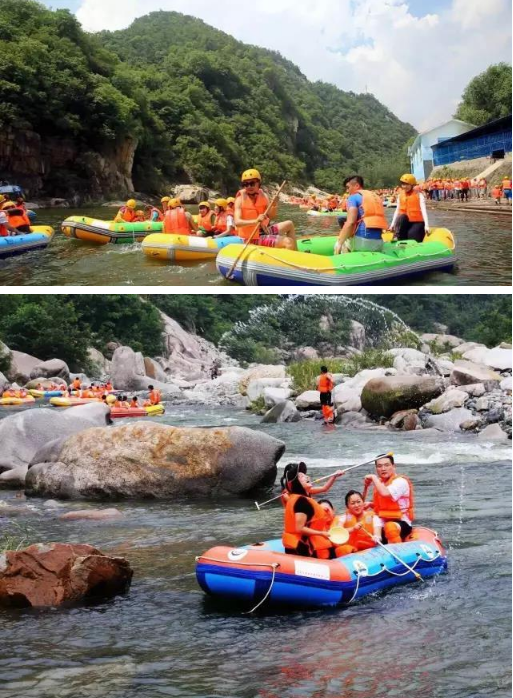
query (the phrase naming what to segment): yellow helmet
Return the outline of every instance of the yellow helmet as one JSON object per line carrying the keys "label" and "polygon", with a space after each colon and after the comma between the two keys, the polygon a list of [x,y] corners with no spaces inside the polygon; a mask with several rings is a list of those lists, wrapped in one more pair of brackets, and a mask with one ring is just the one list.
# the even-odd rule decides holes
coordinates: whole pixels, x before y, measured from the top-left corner
{"label": "yellow helmet", "polygon": [[171,197],[166,196],[161,199],[161,203],[165,203],[169,202],[170,198]]}
{"label": "yellow helmet", "polygon": [[311,198],[314,199],[315,199],[318,197],[314,194],[312,194]]}
{"label": "yellow helmet", "polygon": [[406,173],[408,174],[404,174],[400,179],[400,182],[403,183],[415,186],[417,183],[416,177],[412,174]]}
{"label": "yellow helmet", "polygon": [[126,202],[126,207],[127,207],[131,209],[135,209],[137,205],[137,204],[136,200],[132,199],[131,199]]}
{"label": "yellow helmet", "polygon": [[115,403],[116,402],[116,398],[115,395],[111,394],[109,394],[106,396],[106,400],[107,404],[111,405]]}
{"label": "yellow helmet", "polygon": [[228,197],[230,198],[226,198],[228,199],[226,200],[228,204],[233,203],[235,203],[235,198],[233,197]]}
{"label": "yellow helmet", "polygon": [[6,197],[2,194],[0,194],[0,203],[4,201],[5,201]]}
{"label": "yellow helmet", "polygon": [[173,209],[178,207],[181,206],[181,202],[179,198],[171,198],[168,203],[168,207]]}
{"label": "yellow helmet", "polygon": [[199,208],[204,207],[208,208],[209,209],[211,208],[210,203],[207,201],[202,201],[204,202],[200,202],[198,205]]}
{"label": "yellow helmet", "polygon": [[248,169],[242,174],[241,181],[243,182],[255,179],[261,181],[261,176],[258,170],[254,169]]}
{"label": "yellow helmet", "polygon": [[215,205],[221,208],[226,208],[228,204],[227,200],[222,198],[220,198],[215,201]]}

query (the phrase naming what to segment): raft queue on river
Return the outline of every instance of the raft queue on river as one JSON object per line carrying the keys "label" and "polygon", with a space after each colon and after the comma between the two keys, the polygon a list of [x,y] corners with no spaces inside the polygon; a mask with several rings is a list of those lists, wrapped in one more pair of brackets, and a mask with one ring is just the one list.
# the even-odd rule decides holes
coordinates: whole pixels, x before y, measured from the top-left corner
{"label": "raft queue on river", "polygon": [[[136,200],[130,199],[118,212],[113,222],[78,216],[68,217],[62,224],[62,232],[69,237],[98,244],[142,242],[142,250],[148,258],[178,262],[215,259],[219,273],[227,279],[246,285],[355,285],[394,279],[435,270],[451,270],[456,263],[455,242],[450,230],[442,228],[430,229],[424,198],[413,175],[402,175],[399,189],[374,192],[364,188],[364,179],[358,175],[348,177],[344,183],[347,193],[342,197],[333,195],[320,202],[314,194],[306,199],[290,198],[289,202],[300,206],[312,218],[326,217],[337,219],[339,235],[304,237],[298,239],[293,221],[272,222],[277,219],[277,205],[284,183],[272,199],[261,189],[261,175],[256,169],[244,171],[241,180],[241,188],[235,197],[216,200],[214,210],[208,201],[200,202],[197,216],[188,213],[178,198],[163,197],[161,210],[153,205],[138,211]],[[21,203],[0,201],[0,256],[7,256],[49,244],[53,234],[52,228],[25,228],[20,236],[18,227]],[[389,227],[384,212],[385,206],[395,207],[394,218]],[[19,234],[10,236],[15,228]]]}

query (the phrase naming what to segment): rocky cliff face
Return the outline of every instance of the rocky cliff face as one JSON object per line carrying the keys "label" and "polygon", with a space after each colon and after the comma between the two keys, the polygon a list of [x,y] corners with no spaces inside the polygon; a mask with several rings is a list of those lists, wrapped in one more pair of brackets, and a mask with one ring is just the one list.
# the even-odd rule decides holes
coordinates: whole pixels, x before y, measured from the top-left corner
{"label": "rocky cliff face", "polygon": [[132,170],[137,141],[129,138],[106,149],[101,153],[83,150],[75,141],[69,139],[42,137],[33,131],[19,130],[7,128],[0,132],[0,177],[24,187],[31,198],[42,196],[78,197],[76,201],[119,196],[123,197],[135,190],[132,180]]}

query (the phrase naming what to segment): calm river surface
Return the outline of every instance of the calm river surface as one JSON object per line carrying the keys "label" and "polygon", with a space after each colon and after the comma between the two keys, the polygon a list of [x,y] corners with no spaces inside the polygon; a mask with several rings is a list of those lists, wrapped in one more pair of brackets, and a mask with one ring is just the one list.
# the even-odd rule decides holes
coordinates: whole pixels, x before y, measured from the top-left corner
{"label": "calm river surface", "polygon": [[[143,254],[140,244],[99,246],[65,237],[60,231],[61,221],[69,215],[82,215],[105,219],[114,218],[115,209],[101,207],[93,209],[38,209],[36,223],[50,225],[56,229],[56,235],[47,250],[36,251],[6,260],[0,260],[0,285],[128,285],[206,286],[231,285],[217,273],[214,261],[200,263],[176,264],[150,259]],[[396,282],[395,285],[431,285],[450,286],[473,285],[511,285],[511,218],[491,215],[428,210],[431,227],[447,227],[456,235],[459,264],[455,273],[433,272],[412,281]],[[311,219],[295,206],[280,204],[280,220],[293,219],[300,234],[308,235],[325,233],[331,235],[336,234],[337,226],[335,219]],[[387,216],[390,221],[394,211],[387,208]],[[195,213],[197,207],[189,207]]]}
{"label": "calm river surface", "polygon": [[[167,696],[190,698],[474,698],[510,696],[511,564],[510,444],[489,443],[471,435],[448,435],[435,432],[402,434],[377,431],[325,430],[317,423],[260,426],[256,417],[231,409],[172,406],[162,421],[177,425],[248,425],[284,440],[288,450],[280,465],[303,457],[317,477],[337,466],[358,463],[391,448],[404,471],[416,484],[417,521],[437,529],[448,550],[449,572],[424,584],[409,585],[367,598],[349,607],[326,611],[269,613],[253,616],[241,615],[240,610],[221,609],[198,588],[194,574],[194,557],[217,543],[238,545],[281,535],[282,509],[273,505],[259,513],[249,499],[187,503],[120,502],[125,518],[110,522],[59,521],[55,516],[63,511],[85,507],[83,503],[66,503],[56,512],[43,507],[43,501],[31,499],[32,514],[17,518],[17,524],[30,530],[31,540],[85,542],[127,557],[136,572],[128,595],[93,607],[37,611],[0,611],[2,653],[0,659],[0,697],[5,698],[157,698]],[[331,491],[330,498],[341,509],[344,492],[361,483],[367,467],[352,472]],[[14,493],[2,492],[0,497],[13,504]],[[0,517],[0,526],[13,526]]]}

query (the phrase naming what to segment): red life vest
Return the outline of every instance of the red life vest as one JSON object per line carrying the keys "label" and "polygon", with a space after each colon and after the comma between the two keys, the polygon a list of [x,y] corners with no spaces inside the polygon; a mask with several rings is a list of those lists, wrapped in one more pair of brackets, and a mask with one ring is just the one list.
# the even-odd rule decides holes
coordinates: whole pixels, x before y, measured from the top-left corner
{"label": "red life vest", "polygon": [[316,530],[323,531],[328,529],[329,523],[327,519],[325,510],[312,498],[305,495],[301,495],[291,494],[286,504],[284,518],[284,532],[282,536],[282,542],[285,548],[296,549],[301,541],[305,543],[310,547],[312,557],[314,557],[317,550],[325,550],[334,546],[329,539],[321,536],[306,536],[296,532],[296,524],[294,506],[297,500],[302,497],[308,501],[312,506],[314,511],[312,518],[308,523],[308,527]]}
{"label": "red life vest", "polygon": [[217,232],[221,233],[226,232],[228,228],[227,221],[227,215],[228,215],[226,211],[221,211],[216,215],[215,222],[214,226]]}
{"label": "red life vest", "polygon": [[190,235],[192,231],[189,221],[186,216],[186,211],[181,207],[170,209],[166,212],[164,219],[164,233],[173,234]]}
{"label": "red life vest", "polygon": [[[359,550],[364,550],[376,546],[376,544],[369,535],[362,530],[351,531],[349,537],[348,544]],[[374,535],[373,519],[375,515],[374,511],[370,510],[366,510],[363,515],[363,519],[361,520],[362,528],[372,536]],[[359,523],[355,516],[348,511],[346,511],[345,516],[344,528],[353,528]]]}
{"label": "red life vest", "polygon": [[379,517],[385,520],[401,520],[404,513],[412,522],[414,518],[414,493],[412,483],[406,476],[396,474],[384,483],[387,487],[395,480],[400,477],[406,480],[409,486],[409,502],[406,511],[403,511],[397,502],[393,500],[391,496],[383,496],[374,488],[373,508]]}
{"label": "red life vest", "polygon": [[120,220],[126,222],[134,222],[136,218],[136,214],[134,210],[126,206],[122,206],[119,211],[114,221],[118,221]]}
{"label": "red life vest", "polygon": [[423,222],[423,217],[420,205],[420,197],[418,193],[413,191],[410,193],[406,193],[405,191],[401,191],[399,195],[399,214],[407,216],[410,222]]}
{"label": "red life vest", "polygon": [[212,218],[213,214],[210,210],[204,215],[199,215],[198,220],[198,226],[204,229],[205,231],[210,232],[212,231],[214,227],[212,223]]}
{"label": "red life vest", "polygon": [[9,232],[6,225],[4,224],[0,224],[0,237],[5,237],[9,236]]}
{"label": "red life vest", "polygon": [[355,229],[356,231],[362,219],[367,229],[377,229],[382,230],[387,228],[388,226],[385,216],[383,204],[379,196],[374,192],[366,190],[360,190],[359,192],[362,196],[363,201],[362,202],[363,214],[362,218],[358,220]]}
{"label": "red life vest", "polygon": [[[258,216],[265,213],[269,205],[269,199],[263,191],[259,189],[255,200],[249,197],[245,190],[240,190],[235,197],[241,198],[241,218],[244,220],[256,220]],[[255,228],[255,223],[248,225],[241,225],[237,226],[237,234],[245,240],[249,239]],[[269,224],[268,217],[263,223],[264,226]]]}
{"label": "red life vest", "polygon": [[30,226],[30,220],[26,214],[23,209],[17,207],[6,211],[9,220],[9,224],[14,228],[18,228],[22,226]]}
{"label": "red life vest", "polygon": [[333,389],[334,385],[333,381],[329,374],[321,374],[319,380],[319,391],[322,393],[329,392]]}

